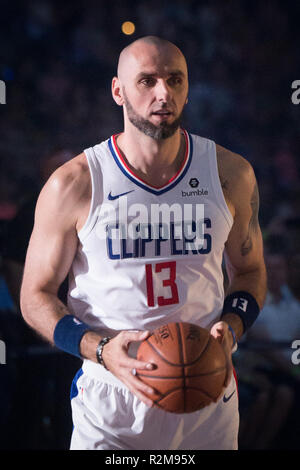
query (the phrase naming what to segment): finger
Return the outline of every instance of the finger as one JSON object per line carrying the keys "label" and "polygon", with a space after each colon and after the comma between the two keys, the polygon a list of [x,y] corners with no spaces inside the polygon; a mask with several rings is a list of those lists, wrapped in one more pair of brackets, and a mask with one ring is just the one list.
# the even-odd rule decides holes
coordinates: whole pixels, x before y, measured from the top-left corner
{"label": "finger", "polygon": [[150,362],[141,361],[133,358],[129,358],[126,354],[124,357],[119,359],[123,359],[121,365],[131,370],[133,369],[146,370],[152,370],[156,368],[155,364],[154,364]]}
{"label": "finger", "polygon": [[132,391],[137,397],[138,398],[145,404],[149,407],[151,408],[153,406],[154,402],[142,393],[137,390],[136,391]]}
{"label": "finger", "polygon": [[138,390],[143,393],[147,394],[148,395],[153,395],[156,393],[154,389],[152,387],[145,383],[137,377],[132,375],[132,377],[128,378],[128,380],[132,387]]}
{"label": "finger", "polygon": [[224,331],[222,329],[216,328],[215,330],[211,332],[211,334],[214,338],[220,342],[221,342],[224,336]]}
{"label": "finger", "polygon": [[138,379],[132,380],[132,378],[128,378],[127,380],[124,380],[125,385],[127,386],[132,393],[136,396],[144,403],[148,406],[151,407],[153,406],[153,400],[148,396],[153,394],[154,393],[153,389],[142,382]]}
{"label": "finger", "polygon": [[124,346],[126,343],[126,347],[130,342],[138,341],[136,342],[143,341],[148,338],[151,334],[151,332],[146,330],[147,331],[127,331],[123,332],[124,342]]}

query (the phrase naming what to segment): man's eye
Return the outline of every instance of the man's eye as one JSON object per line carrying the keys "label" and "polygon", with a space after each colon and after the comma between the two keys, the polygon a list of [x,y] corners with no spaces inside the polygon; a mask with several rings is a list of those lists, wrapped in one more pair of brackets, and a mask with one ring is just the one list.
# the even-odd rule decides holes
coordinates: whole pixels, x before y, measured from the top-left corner
{"label": "man's eye", "polygon": [[178,85],[182,83],[182,79],[179,77],[172,77],[169,81],[170,84],[173,85]]}
{"label": "man's eye", "polygon": [[154,79],[150,78],[145,78],[141,80],[141,83],[145,85],[146,86],[150,86],[154,85],[155,82]]}

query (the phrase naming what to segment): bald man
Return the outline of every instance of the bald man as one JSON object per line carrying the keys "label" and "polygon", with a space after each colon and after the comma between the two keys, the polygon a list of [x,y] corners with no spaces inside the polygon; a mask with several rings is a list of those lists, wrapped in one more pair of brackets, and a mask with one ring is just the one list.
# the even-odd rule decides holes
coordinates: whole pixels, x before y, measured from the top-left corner
{"label": "bald man", "polygon": [[[266,285],[261,234],[258,221],[258,190],[253,169],[245,159],[205,138],[190,134],[180,126],[182,112],[188,100],[188,73],[186,61],[182,53],[174,44],[158,37],[144,37],[131,44],[120,53],[117,76],[112,79],[112,95],[115,102],[124,109],[124,130],[85,151],[58,169],[47,182],[40,194],[36,209],[35,223],[28,250],[21,292],[21,308],[25,320],[48,341],[65,351],[83,358],[82,366],[73,381],[71,394],[74,427],[70,449],[236,449],[239,423],[237,389],[231,357],[239,339],[255,320],[264,302]],[[136,348],[153,330],[171,322],[189,322],[207,329],[222,345],[227,361],[227,373],[222,394],[209,406],[191,413],[169,413],[159,407],[161,396],[137,377],[135,370],[153,370],[157,365],[136,359]],[[59,301],[57,294],[60,284],[68,273],[69,277],[68,306]],[[230,286],[225,298],[223,286],[222,261],[225,256]]]}

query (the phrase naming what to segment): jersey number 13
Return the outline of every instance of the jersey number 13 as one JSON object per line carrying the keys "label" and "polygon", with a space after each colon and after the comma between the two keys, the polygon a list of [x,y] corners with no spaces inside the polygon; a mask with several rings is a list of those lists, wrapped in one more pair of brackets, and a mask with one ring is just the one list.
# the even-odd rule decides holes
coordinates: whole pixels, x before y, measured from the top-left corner
{"label": "jersey number 13", "polygon": [[[149,307],[154,307],[155,305],[162,306],[170,305],[179,303],[178,289],[176,283],[176,261],[169,262],[164,262],[153,264],[145,264],[146,274],[147,300]],[[169,294],[171,289],[171,297],[158,296],[156,300],[154,295],[153,280],[153,273],[159,273],[165,270],[169,270],[169,277],[161,281],[163,287],[168,287],[168,292]]]}

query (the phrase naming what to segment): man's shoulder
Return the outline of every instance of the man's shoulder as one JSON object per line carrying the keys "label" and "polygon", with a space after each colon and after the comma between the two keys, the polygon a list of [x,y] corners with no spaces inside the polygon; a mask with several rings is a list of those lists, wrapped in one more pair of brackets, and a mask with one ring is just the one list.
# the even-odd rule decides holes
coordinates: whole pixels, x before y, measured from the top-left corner
{"label": "man's shoulder", "polygon": [[249,161],[243,156],[233,151],[218,144],[216,144],[216,151],[218,162],[222,166],[231,170],[234,169],[235,171],[242,172],[249,171],[252,167]]}
{"label": "man's shoulder", "polygon": [[53,172],[48,181],[52,185],[62,189],[65,188],[69,188],[80,189],[77,187],[83,187],[87,184],[89,184],[89,168],[87,160],[84,151],[62,165]]}
{"label": "man's shoulder", "polygon": [[84,174],[87,170],[88,168],[88,164],[86,156],[84,152],[82,152],[69,160],[60,166],[53,172],[52,176],[55,174],[61,176],[61,177],[69,175],[67,176],[71,177],[73,174],[73,177],[77,177]]}
{"label": "man's shoulder", "polygon": [[235,170],[235,172],[246,172],[252,169],[251,165],[247,158],[221,145],[210,139],[200,135],[194,134],[190,134],[194,139],[205,142],[210,142],[215,144],[216,150],[216,155],[218,164],[222,169],[230,171]]}
{"label": "man's shoulder", "polygon": [[40,198],[43,193],[49,197],[56,199],[63,205],[63,203],[78,203],[90,196],[91,186],[91,181],[88,163],[84,153],[80,153],[56,169],[52,174],[42,189],[40,196]]}
{"label": "man's shoulder", "polygon": [[234,185],[234,187],[242,187],[246,184],[246,187],[254,181],[255,177],[253,168],[251,164],[245,157],[226,148],[216,143],[216,151],[218,167],[221,180],[225,180],[230,183]]}
{"label": "man's shoulder", "polygon": [[216,151],[218,168],[220,180],[226,200],[231,202],[236,209],[245,198],[251,197],[253,189],[256,185],[256,180],[254,170],[250,162],[245,157],[218,144],[216,144]]}

